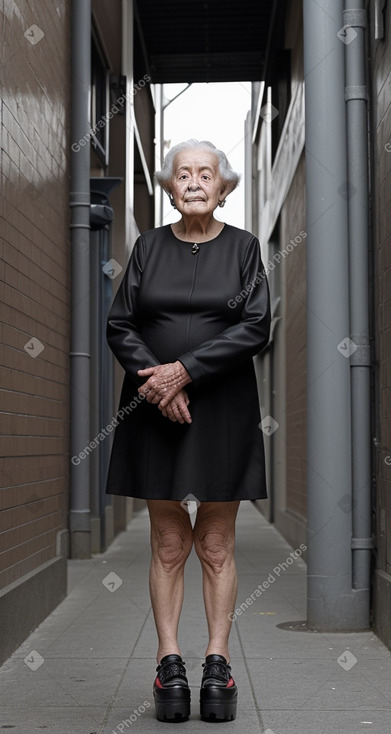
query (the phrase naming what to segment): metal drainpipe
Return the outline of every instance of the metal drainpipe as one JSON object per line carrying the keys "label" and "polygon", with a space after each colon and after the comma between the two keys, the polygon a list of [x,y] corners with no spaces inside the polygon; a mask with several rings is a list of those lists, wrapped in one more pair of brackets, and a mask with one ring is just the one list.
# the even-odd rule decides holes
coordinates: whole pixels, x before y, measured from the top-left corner
{"label": "metal drainpipe", "polygon": [[244,126],[244,144],[245,166],[244,188],[245,210],[245,228],[249,231],[253,231],[253,211],[252,200],[254,187],[253,184],[253,156],[252,133],[252,114],[250,109],[247,114]]}
{"label": "metal drainpipe", "polygon": [[69,525],[70,529],[70,553],[72,558],[85,558],[91,556],[90,496],[89,477],[89,455],[82,459],[78,456],[89,443],[90,386],[90,287],[89,241],[90,219],[90,158],[89,139],[84,145],[79,143],[90,129],[89,116],[89,101],[91,69],[91,0],[72,0],[72,44],[71,136],[72,140],[70,205],[71,209],[71,261],[72,265],[71,286],[71,350],[70,354],[71,388],[70,448],[71,452]]}
{"label": "metal drainpipe", "polygon": [[348,249],[347,203],[343,188],[347,179],[346,156],[346,125],[344,91],[344,43],[336,36],[343,24],[343,0],[303,0],[306,145],[307,275],[307,509],[308,582],[307,627],[322,630],[355,630],[355,606],[352,602],[351,515],[351,431],[350,408],[350,363],[337,348],[349,336]]}
{"label": "metal drainpipe", "polygon": [[368,218],[368,131],[365,47],[366,12],[364,0],[345,0],[344,23],[351,35],[357,34],[345,47],[345,93],[347,120],[348,178],[349,183],[348,200],[350,283],[350,335],[353,352],[350,357],[351,377],[352,457],[352,499],[353,527],[352,547],[353,569],[353,588],[357,591],[356,602],[361,627],[370,627],[370,586],[371,552],[373,545],[371,522],[371,428],[370,383],[369,307]]}

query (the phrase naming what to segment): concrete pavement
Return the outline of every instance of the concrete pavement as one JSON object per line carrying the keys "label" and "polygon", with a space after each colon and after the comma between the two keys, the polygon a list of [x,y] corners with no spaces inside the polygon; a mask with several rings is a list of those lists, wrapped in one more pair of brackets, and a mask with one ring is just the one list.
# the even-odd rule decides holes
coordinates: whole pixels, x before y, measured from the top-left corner
{"label": "concrete pavement", "polygon": [[[69,594],[62,604],[40,625],[0,669],[0,729],[22,734],[44,731],[50,734],[120,734],[133,731],[139,734],[171,731],[199,734],[220,726],[199,720],[199,691],[207,634],[202,598],[200,565],[193,551],[186,566],[185,600],[180,627],[180,642],[192,692],[192,711],[190,720],[182,724],[169,724],[156,721],[152,693],[157,642],[149,599],[148,574],[150,556],[148,515],[146,510],[139,513],[105,553],[90,560],[69,562]],[[300,550],[291,548],[250,502],[241,502],[237,525],[237,559],[239,587],[230,647],[233,674],[239,686],[238,714],[235,721],[223,725],[232,734],[354,734],[362,732],[391,734],[391,654],[372,632],[328,634],[300,631],[305,615],[306,573]]]}

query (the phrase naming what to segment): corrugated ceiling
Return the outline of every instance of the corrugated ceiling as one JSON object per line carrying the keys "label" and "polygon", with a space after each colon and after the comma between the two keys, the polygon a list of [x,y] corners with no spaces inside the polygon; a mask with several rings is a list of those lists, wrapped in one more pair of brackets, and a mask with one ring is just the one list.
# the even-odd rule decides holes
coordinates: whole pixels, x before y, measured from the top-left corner
{"label": "corrugated ceiling", "polygon": [[263,71],[274,2],[270,0],[211,0],[207,2],[191,2],[187,0],[137,0],[137,11],[153,83],[252,81],[262,80]]}

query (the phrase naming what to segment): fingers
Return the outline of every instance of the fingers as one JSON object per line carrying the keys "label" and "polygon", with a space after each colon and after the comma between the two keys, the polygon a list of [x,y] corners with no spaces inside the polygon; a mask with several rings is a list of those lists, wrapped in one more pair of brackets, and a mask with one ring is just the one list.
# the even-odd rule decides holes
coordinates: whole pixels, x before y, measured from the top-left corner
{"label": "fingers", "polygon": [[181,363],[178,361],[175,363],[171,363],[149,367],[144,369],[138,370],[137,374],[143,377],[148,377],[145,383],[138,388],[138,392],[146,398],[147,402],[158,405],[161,411],[163,416],[169,418],[172,422],[186,423],[190,424],[192,421],[191,415],[187,407],[189,403],[189,398],[182,386],[191,382],[191,378]]}
{"label": "fingers", "polygon": [[183,406],[181,409],[180,413],[182,418],[183,419],[179,421],[182,423],[187,422],[185,423],[191,424],[192,422],[191,414],[190,413],[186,406]]}
{"label": "fingers", "polygon": [[[152,402],[159,402],[162,407],[166,407],[178,393],[181,389],[181,385],[175,385],[171,388],[163,388],[163,394],[155,401]],[[148,396],[147,399],[148,401]]]}
{"label": "fingers", "polygon": [[160,404],[162,401],[162,407],[165,407],[177,394],[181,388],[178,384],[169,389],[164,384],[159,388],[155,387],[148,379],[138,390],[139,393],[145,396],[147,402],[155,404]]}
{"label": "fingers", "polygon": [[173,363],[169,363],[148,368],[138,371],[139,376],[148,376],[148,378],[142,386],[138,388],[138,392],[146,397],[147,402],[158,404],[162,403],[161,407],[166,407],[168,404],[191,379],[184,367],[179,361]]}
{"label": "fingers", "polygon": [[143,376],[150,375],[154,373],[155,367],[148,367],[150,368],[146,368],[138,370],[137,373],[138,375]]}
{"label": "fingers", "polygon": [[192,420],[190,413],[187,407],[189,400],[187,393],[182,389],[179,394],[164,408],[162,408],[160,403],[158,407],[162,412],[162,414],[174,422],[178,422],[182,424],[186,422],[190,424]]}
{"label": "fingers", "polygon": [[190,424],[192,421],[191,416],[188,410],[181,410],[176,406],[166,408],[167,417],[174,422],[178,422],[182,424],[186,423]]}

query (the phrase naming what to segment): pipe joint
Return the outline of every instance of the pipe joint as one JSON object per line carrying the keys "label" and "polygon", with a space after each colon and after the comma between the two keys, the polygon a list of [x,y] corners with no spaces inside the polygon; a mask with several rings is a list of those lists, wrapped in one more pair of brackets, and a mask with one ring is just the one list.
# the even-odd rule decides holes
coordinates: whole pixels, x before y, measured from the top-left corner
{"label": "pipe joint", "polygon": [[86,223],[84,224],[72,224],[72,222],[69,226],[71,230],[75,230],[80,229],[89,230],[91,229],[90,225]]}
{"label": "pipe joint", "polygon": [[351,542],[351,546],[352,550],[370,550],[375,548],[375,545],[373,537],[368,538],[352,538]]}
{"label": "pipe joint", "polygon": [[69,509],[69,526],[70,532],[74,532],[78,531],[87,532],[91,530],[91,513],[89,509],[81,510],[77,510]]}
{"label": "pipe joint", "polygon": [[367,28],[367,14],[365,9],[355,8],[357,9],[347,9],[343,11],[344,24],[353,27],[361,27],[365,29]]}
{"label": "pipe joint", "polygon": [[84,191],[80,192],[78,191],[71,191],[69,195],[69,207],[81,206],[90,207],[90,191]]}
{"label": "pipe joint", "polygon": [[359,345],[350,357],[350,366],[360,366],[369,367],[371,366],[370,351],[370,347],[363,345]]}
{"label": "pipe joint", "polygon": [[371,360],[369,340],[367,335],[363,334],[351,334],[351,339],[356,348],[350,356],[350,366],[356,366],[371,367]]}
{"label": "pipe joint", "polygon": [[356,99],[368,101],[369,97],[366,85],[351,85],[345,87],[345,101]]}

